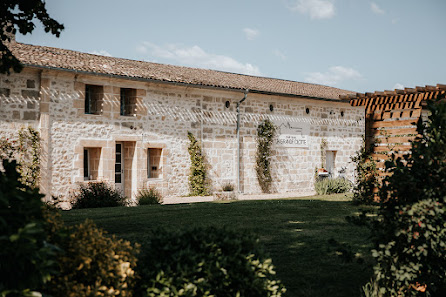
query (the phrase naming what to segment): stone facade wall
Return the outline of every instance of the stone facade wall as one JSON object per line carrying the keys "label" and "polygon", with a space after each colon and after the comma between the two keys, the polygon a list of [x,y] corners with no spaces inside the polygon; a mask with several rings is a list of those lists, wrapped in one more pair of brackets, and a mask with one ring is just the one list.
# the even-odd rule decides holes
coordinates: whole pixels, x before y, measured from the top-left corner
{"label": "stone facade wall", "polygon": [[[189,159],[187,132],[191,131],[202,144],[209,168],[209,180],[213,191],[218,191],[228,182],[237,185],[236,103],[243,98],[243,92],[189,87],[70,73],[61,71],[26,69],[23,73],[0,77],[0,137],[11,137],[20,126],[31,125],[41,130],[43,145],[42,185],[47,194],[68,196],[80,183],[84,183],[83,162],[83,148],[98,148],[100,153],[99,160],[95,173],[98,179],[115,183],[116,144],[121,143],[123,147],[123,158],[124,192],[129,197],[133,197],[140,187],[155,186],[165,195],[183,196],[188,194]],[[273,190],[277,192],[295,192],[301,195],[314,194],[313,186],[315,169],[321,166],[321,143],[323,139],[327,141],[327,150],[336,151],[335,169],[347,168],[347,177],[352,180],[354,167],[349,158],[360,148],[364,131],[363,110],[351,107],[348,103],[250,93],[241,105],[240,147],[241,151],[241,191],[246,194],[261,193],[255,173],[256,129],[261,120],[268,118],[274,121],[285,121],[309,124],[308,148],[294,148],[274,146],[272,158]],[[85,114],[85,84],[102,86],[103,93],[98,114]],[[134,89],[132,112],[124,117],[120,113],[120,88]],[[160,153],[157,177],[148,178],[147,157],[150,147]]]}

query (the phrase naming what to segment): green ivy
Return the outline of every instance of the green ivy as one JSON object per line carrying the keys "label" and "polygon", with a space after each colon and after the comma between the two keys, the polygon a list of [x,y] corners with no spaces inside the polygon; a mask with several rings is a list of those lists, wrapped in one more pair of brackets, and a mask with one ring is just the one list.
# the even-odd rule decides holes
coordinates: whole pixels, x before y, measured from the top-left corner
{"label": "green ivy", "polygon": [[322,138],[320,146],[321,160],[321,168],[325,168],[326,162],[326,152],[328,144],[326,139]]}
{"label": "green ivy", "polygon": [[3,139],[0,140],[0,159],[15,159],[19,162],[17,168],[21,176],[20,181],[24,184],[31,187],[36,188],[39,186],[40,180],[40,162],[41,156],[40,136],[38,131],[29,126],[30,127],[22,127],[18,133],[18,141]]}
{"label": "green ivy", "polygon": [[188,151],[190,155],[191,162],[189,180],[190,196],[204,196],[210,194],[207,186],[207,170],[206,166],[205,157],[202,151],[201,145],[196,139],[194,135],[190,132],[188,132],[188,136],[190,143],[188,147]]}
{"label": "green ivy", "polygon": [[360,149],[351,159],[356,165],[356,183],[353,189],[353,202],[356,204],[373,204],[375,199],[375,195],[374,191],[378,184],[378,171],[376,165],[376,163],[371,156],[371,152],[373,151],[374,144],[368,147],[366,145],[364,140],[363,144]]}
{"label": "green ivy", "polygon": [[269,119],[265,119],[258,125],[257,130],[257,141],[256,164],[256,172],[258,181],[263,193],[270,193],[271,191],[272,180],[271,169],[271,149],[273,142],[274,137],[276,133],[276,127]]}

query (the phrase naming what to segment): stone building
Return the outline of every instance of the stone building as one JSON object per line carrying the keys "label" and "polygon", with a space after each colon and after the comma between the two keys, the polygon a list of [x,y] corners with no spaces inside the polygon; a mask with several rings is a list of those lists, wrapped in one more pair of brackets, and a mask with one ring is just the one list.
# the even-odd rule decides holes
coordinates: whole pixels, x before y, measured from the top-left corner
{"label": "stone building", "polygon": [[[165,195],[181,196],[189,194],[188,179],[190,163],[187,134],[188,130],[201,142],[209,166],[208,170],[211,190],[219,190],[224,183],[232,183],[241,193],[252,194],[261,192],[255,173],[256,128],[263,119],[269,118],[280,128],[273,149],[272,160],[273,190],[279,193],[292,192],[299,196],[313,194],[315,169],[326,166],[335,176],[341,168],[346,168],[348,179],[353,179],[353,165],[349,159],[360,147],[364,133],[364,109],[350,106],[349,100],[340,100],[339,95],[347,95],[352,92],[326,86],[209,70],[167,65],[100,56],[56,48],[23,44],[14,42],[9,47],[26,68],[20,73],[0,76],[0,138],[14,138],[21,126],[32,126],[40,131],[42,150],[41,173],[41,189],[45,194],[66,196],[80,184],[97,180],[107,180],[133,199],[139,188],[155,186]],[[239,113],[239,137],[237,137],[237,105]]]}

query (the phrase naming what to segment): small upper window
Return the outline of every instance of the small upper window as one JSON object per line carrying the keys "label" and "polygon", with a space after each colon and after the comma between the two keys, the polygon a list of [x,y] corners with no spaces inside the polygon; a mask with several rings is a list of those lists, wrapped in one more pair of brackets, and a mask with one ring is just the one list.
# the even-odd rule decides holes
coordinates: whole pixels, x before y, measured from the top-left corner
{"label": "small upper window", "polygon": [[126,88],[121,88],[120,95],[120,115],[125,116],[133,116],[136,112],[136,89]]}
{"label": "small upper window", "polygon": [[102,105],[103,97],[103,88],[102,86],[92,85],[86,85],[85,92],[85,114],[101,114]]}

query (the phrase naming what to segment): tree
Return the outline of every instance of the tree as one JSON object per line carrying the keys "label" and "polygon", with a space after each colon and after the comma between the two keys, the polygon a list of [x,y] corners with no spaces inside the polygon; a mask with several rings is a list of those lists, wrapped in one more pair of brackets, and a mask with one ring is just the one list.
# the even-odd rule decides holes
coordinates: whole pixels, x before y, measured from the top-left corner
{"label": "tree", "polygon": [[428,102],[428,106],[431,113],[427,122],[418,121],[417,130],[420,136],[413,142],[411,155],[404,158],[394,158],[386,162],[386,171],[392,173],[383,180],[380,190],[380,207],[377,215],[371,223],[372,239],[374,243],[374,249],[372,253],[376,260],[374,283],[375,292],[373,296],[446,296],[446,148],[446,100],[436,102]]}
{"label": "tree", "polygon": [[5,73],[9,74],[11,68],[15,72],[20,72],[23,67],[18,60],[9,49],[7,45],[15,38],[12,37],[16,34],[17,28],[21,34],[25,35],[32,32],[35,29],[34,18],[38,19],[44,26],[45,32],[49,32],[59,38],[61,32],[65,27],[49,16],[49,15],[45,7],[45,0],[2,0],[0,3],[0,54],[1,58],[0,67],[0,73]]}

